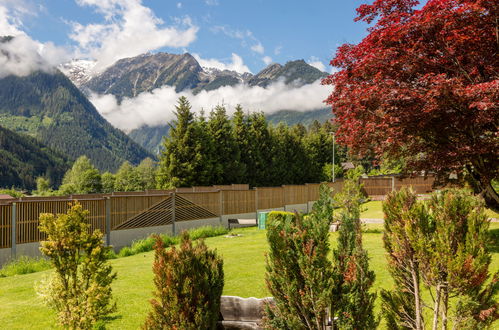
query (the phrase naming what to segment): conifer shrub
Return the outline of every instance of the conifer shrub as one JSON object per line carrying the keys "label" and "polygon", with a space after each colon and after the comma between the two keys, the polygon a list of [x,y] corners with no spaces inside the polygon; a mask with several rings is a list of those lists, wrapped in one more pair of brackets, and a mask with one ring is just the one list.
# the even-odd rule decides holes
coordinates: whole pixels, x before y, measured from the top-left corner
{"label": "conifer shrub", "polygon": [[340,224],[336,249],[333,250],[333,271],[334,285],[332,289],[333,293],[331,308],[331,313],[334,317],[335,328],[342,329],[375,329],[379,323],[374,314],[374,304],[376,297],[376,293],[371,292],[371,288],[374,283],[375,275],[373,271],[369,269],[369,259],[367,251],[363,249],[362,240],[362,229],[360,219],[360,210],[364,197],[361,191],[362,187],[354,179],[347,179],[344,183],[342,192],[336,196],[340,207],[339,215],[335,218]]}
{"label": "conifer shrub", "polygon": [[156,236],[155,251],[155,257],[153,265],[154,281],[155,286],[154,297],[151,301],[152,309],[149,313],[144,325],[145,329],[216,329],[220,311],[220,300],[224,283],[223,262],[216,252],[208,249],[203,240],[194,245],[187,232],[182,232],[180,247],[174,247],[166,251],[161,237]]}
{"label": "conifer shrub", "polygon": [[[431,200],[426,203],[417,200],[416,194],[410,189],[404,188],[399,191],[389,194],[383,206],[385,217],[384,245],[388,253],[388,263],[390,272],[395,283],[395,289],[390,291],[383,290],[381,294],[384,315],[390,328],[401,328],[423,329],[425,323],[423,317],[423,305],[432,311],[432,328],[447,329],[451,323],[455,329],[484,329],[499,317],[498,305],[493,296],[499,288],[499,273],[494,274],[492,280],[486,284],[490,276],[488,270],[492,256],[488,248],[488,234],[489,222],[483,208],[484,201],[465,190],[451,189],[433,193]],[[421,294],[421,282],[430,292],[431,301],[423,301]],[[452,312],[449,306],[455,306]]]}
{"label": "conifer shrub", "polygon": [[72,329],[89,329],[98,322],[116,310],[116,304],[112,302],[112,293],[111,284],[116,278],[116,274],[112,272],[112,268],[107,262],[107,258],[110,248],[103,245],[102,234],[98,229],[90,233],[90,226],[87,222],[88,211],[84,210],[79,203],[74,203],[66,214],[40,214],[40,230],[47,234],[47,240],[42,242],[40,250],[50,259],[54,269],[52,277],[40,286],[38,291],[49,305],[56,310],[59,325]]}
{"label": "conifer shrub", "polygon": [[271,212],[268,217],[267,238],[270,248],[267,257],[266,274],[265,278],[268,289],[274,298],[275,304],[266,304],[266,316],[264,320],[265,327],[269,329],[325,329],[327,322],[327,311],[331,303],[332,285],[331,262],[328,258],[329,248],[329,221],[319,218],[313,213],[306,217],[286,212]]}

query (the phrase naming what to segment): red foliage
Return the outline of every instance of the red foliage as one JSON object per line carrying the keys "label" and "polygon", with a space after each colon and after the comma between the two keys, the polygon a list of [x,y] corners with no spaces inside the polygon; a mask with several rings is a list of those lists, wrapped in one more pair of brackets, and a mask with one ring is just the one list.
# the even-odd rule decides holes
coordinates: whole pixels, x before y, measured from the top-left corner
{"label": "red foliage", "polygon": [[386,154],[393,157],[405,157],[411,170],[425,170],[447,175],[451,171],[461,172],[466,166],[476,180],[486,186],[499,175],[499,55],[499,3],[495,0],[429,0],[422,9],[414,9],[418,2],[413,0],[377,0],[371,5],[359,6],[357,19],[375,23],[370,29],[370,34],[357,45],[347,44],[341,46],[331,64],[342,69],[323,80],[323,84],[334,85],[334,90],[326,101],[332,108],[339,126],[338,141],[361,155],[372,149],[379,156]]}

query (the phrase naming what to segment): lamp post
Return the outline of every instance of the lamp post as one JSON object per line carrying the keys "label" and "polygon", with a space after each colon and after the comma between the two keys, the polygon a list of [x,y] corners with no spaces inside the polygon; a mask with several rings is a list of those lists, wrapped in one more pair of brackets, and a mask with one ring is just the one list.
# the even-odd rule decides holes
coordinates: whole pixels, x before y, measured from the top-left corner
{"label": "lamp post", "polygon": [[335,181],[335,136],[334,132],[330,132],[333,138],[333,155],[332,172],[332,178],[333,184]]}

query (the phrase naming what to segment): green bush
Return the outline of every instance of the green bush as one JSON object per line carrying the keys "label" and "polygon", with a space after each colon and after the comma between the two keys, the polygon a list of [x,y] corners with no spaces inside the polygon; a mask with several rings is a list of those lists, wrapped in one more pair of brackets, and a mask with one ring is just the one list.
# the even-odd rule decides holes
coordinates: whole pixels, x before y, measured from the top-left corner
{"label": "green bush", "polygon": [[19,258],[11,261],[4,265],[0,270],[0,277],[5,277],[9,276],[27,274],[45,270],[51,268],[51,264],[49,260],[42,258],[35,258],[24,256],[22,256]]}
{"label": "green bush", "polygon": [[327,322],[327,309],[330,308],[333,283],[331,262],[328,258],[329,248],[329,220],[320,218],[313,213],[305,218],[300,215],[287,212],[270,212],[268,218],[267,229],[267,240],[269,244],[269,253],[267,258],[266,273],[265,277],[268,289],[274,298],[275,304],[266,305],[265,329],[324,329]]}
{"label": "green bush", "polygon": [[208,249],[203,240],[194,245],[190,239],[188,232],[183,231],[181,239],[180,247],[173,247],[167,250],[164,246],[161,238],[156,235],[155,256],[153,267],[155,290],[154,294],[155,298],[151,300],[152,310],[149,314],[144,325],[144,329],[216,329],[220,311],[220,299],[224,284],[223,261],[215,251]]}
{"label": "green bush", "polygon": [[219,236],[227,234],[229,231],[228,229],[222,226],[215,227],[209,226],[204,226],[192,229],[191,228],[188,232],[191,239],[194,240],[201,238],[205,238]]}
{"label": "green bush", "polygon": [[133,250],[132,251],[131,247],[125,246],[119,251],[118,256],[119,257],[125,257],[134,255]]}

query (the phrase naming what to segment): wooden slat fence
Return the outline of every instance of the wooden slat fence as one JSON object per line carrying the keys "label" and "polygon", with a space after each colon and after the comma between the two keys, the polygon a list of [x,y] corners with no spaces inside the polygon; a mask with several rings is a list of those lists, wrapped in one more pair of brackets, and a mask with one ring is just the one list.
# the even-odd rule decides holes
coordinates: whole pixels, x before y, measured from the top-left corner
{"label": "wooden slat fence", "polygon": [[[190,192],[182,193],[177,193],[177,195],[182,197],[190,201],[194,204],[199,206],[209,211],[219,217],[221,210],[220,198],[220,194],[217,190],[217,192],[196,192],[188,193]],[[183,220],[189,220],[187,217]]]}
{"label": "wooden slat fence", "polygon": [[223,214],[238,214],[245,213],[256,212],[256,203],[255,199],[256,195],[255,190],[228,190],[220,192],[224,195],[222,196],[223,204]]}
{"label": "wooden slat fence", "polygon": [[[236,184],[208,187],[195,187],[166,190],[150,190],[143,192],[116,192],[112,194],[93,194],[56,197],[25,197],[4,202],[0,206],[0,248],[8,248],[12,246],[12,203],[16,204],[16,244],[41,241],[46,237],[38,230],[40,213],[66,213],[71,202],[77,200],[82,204],[83,208],[89,210],[89,221],[92,230],[99,228],[105,235],[109,230],[137,228],[174,223],[172,221],[184,221],[216,217],[226,214],[250,213],[265,209],[281,208],[287,205],[302,204],[319,199],[319,184],[289,185],[278,187],[259,187],[250,190],[247,184]],[[373,177],[360,180],[367,195],[386,195],[394,188],[398,190],[404,186],[412,186],[415,191],[420,194],[431,192],[434,181],[433,177],[396,178],[388,177]],[[343,184],[342,179],[328,184],[336,192],[341,191]],[[106,228],[106,215],[108,206],[110,213],[110,228]],[[175,195],[175,203],[172,202]]]}
{"label": "wooden slat fence", "polygon": [[257,205],[258,209],[264,209],[279,208],[284,206],[284,196],[283,187],[258,187],[256,189],[257,201]]}
{"label": "wooden slat fence", "polygon": [[11,248],[12,225],[11,221],[12,221],[12,205],[0,205],[0,248]]}

